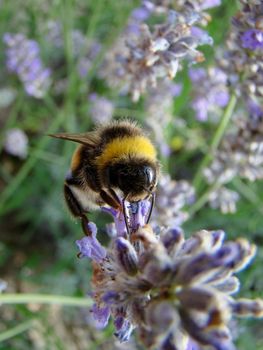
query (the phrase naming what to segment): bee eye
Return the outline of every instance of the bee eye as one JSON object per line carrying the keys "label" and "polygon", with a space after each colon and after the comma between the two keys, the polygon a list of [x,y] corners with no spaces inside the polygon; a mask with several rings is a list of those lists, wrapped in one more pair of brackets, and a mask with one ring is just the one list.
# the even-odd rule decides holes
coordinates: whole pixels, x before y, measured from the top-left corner
{"label": "bee eye", "polygon": [[144,166],[143,170],[145,177],[146,182],[148,187],[153,188],[153,183],[155,179],[155,171],[152,167],[148,166]]}

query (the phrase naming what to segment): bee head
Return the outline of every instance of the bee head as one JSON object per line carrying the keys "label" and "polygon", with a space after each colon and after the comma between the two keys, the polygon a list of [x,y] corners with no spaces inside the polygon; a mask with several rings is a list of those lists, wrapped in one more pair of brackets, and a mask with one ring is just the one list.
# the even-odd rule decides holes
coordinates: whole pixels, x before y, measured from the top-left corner
{"label": "bee head", "polygon": [[130,160],[126,162],[125,161],[116,163],[108,167],[107,175],[108,177],[108,184],[112,187],[119,188],[127,199],[131,201],[136,200],[142,199],[146,197],[154,191],[156,187],[157,179],[158,166],[154,163],[144,160]]}

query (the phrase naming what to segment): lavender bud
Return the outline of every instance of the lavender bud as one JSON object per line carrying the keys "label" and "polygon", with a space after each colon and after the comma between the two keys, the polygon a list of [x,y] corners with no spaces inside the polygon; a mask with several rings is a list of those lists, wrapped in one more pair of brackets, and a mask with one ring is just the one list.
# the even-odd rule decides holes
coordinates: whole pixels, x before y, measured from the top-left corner
{"label": "lavender bud", "polygon": [[151,324],[151,327],[156,334],[165,332],[163,331],[168,331],[168,330],[174,322],[178,322],[178,316],[175,309],[172,304],[167,301],[166,301],[157,300],[151,303],[150,303],[148,307],[147,306],[146,319],[148,324]]}
{"label": "lavender bud", "polygon": [[164,246],[167,250],[168,254],[172,256],[174,254],[180,249],[184,241],[183,233],[181,229],[179,228],[175,228],[173,229],[168,229],[170,230],[166,231],[164,235],[162,235],[161,240]]}
{"label": "lavender bud", "polygon": [[121,237],[116,239],[115,244],[117,254],[119,263],[122,268],[123,268],[125,272],[132,276],[136,274],[138,270],[138,259],[137,254],[135,250],[129,241]]}
{"label": "lavender bud", "polygon": [[233,276],[232,277],[226,278],[223,279],[223,281],[219,281],[219,284],[217,280],[216,280],[214,284],[211,281],[211,285],[212,285],[218,290],[222,292],[230,295],[235,293],[239,291],[240,283],[237,277]]}
{"label": "lavender bud", "polygon": [[103,328],[107,326],[110,316],[110,309],[108,306],[104,307],[101,307],[96,304],[94,304],[91,310],[92,313],[95,321],[96,321],[98,329],[99,328]]}
{"label": "lavender bud", "polygon": [[252,317],[250,316],[262,318],[263,316],[263,301],[260,299],[251,300],[247,299],[239,299],[235,301],[233,299],[230,304],[233,311],[236,315],[244,317]]}
{"label": "lavender bud", "polygon": [[261,49],[262,51],[263,47],[263,30],[253,29],[249,29],[243,33],[241,37],[242,45],[245,48],[247,48],[251,50]]}
{"label": "lavender bud", "polygon": [[224,299],[221,294],[215,292],[215,290],[205,287],[195,287],[191,288],[185,288],[177,293],[179,299],[182,306],[187,308],[205,313],[212,314],[216,314],[216,318],[214,320],[210,320],[207,322],[213,322],[213,325],[219,324],[227,322],[230,318],[230,313],[227,302],[227,298]]}
{"label": "lavender bud", "polygon": [[79,249],[80,253],[80,257],[88,257],[94,260],[99,263],[100,262],[105,258],[107,253],[106,249],[102,246],[96,238],[97,228],[95,224],[91,222],[88,225],[89,230],[92,232],[91,236],[86,236],[81,239],[76,241],[76,244]]}
{"label": "lavender bud", "polygon": [[122,344],[122,342],[127,342],[129,339],[132,332],[134,328],[130,322],[125,318],[122,316],[117,316],[115,320],[114,321],[114,325],[116,330],[114,334],[119,340]]}

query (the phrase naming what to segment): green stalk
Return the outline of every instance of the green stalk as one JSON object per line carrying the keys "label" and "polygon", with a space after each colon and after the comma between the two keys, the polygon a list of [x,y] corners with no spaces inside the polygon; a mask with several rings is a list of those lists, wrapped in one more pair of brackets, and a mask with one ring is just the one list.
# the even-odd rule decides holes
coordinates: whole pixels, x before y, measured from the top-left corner
{"label": "green stalk", "polygon": [[203,159],[193,180],[193,185],[196,189],[197,193],[200,188],[202,180],[203,175],[203,171],[207,166],[213,157],[213,156],[219,145],[228,125],[230,121],[235,107],[237,102],[237,98],[233,93],[232,95],[228,104],[228,105],[225,110],[220,123],[215,133],[211,143],[209,151]]}
{"label": "green stalk", "polygon": [[26,321],[12,328],[0,333],[0,342],[2,342],[8,340],[13,337],[18,335],[28,330],[33,327],[34,320],[28,320],[30,321]]}
{"label": "green stalk", "polygon": [[53,304],[66,306],[83,307],[89,307],[93,304],[92,299],[84,297],[70,297],[62,295],[56,295],[36,294],[6,294],[0,294],[0,305],[7,304],[27,304],[31,303],[44,304]]}
{"label": "green stalk", "polygon": [[263,214],[263,205],[262,201],[252,189],[239,178],[236,178],[233,180],[233,184],[235,188],[240,194],[254,205],[257,209],[259,213]]}
{"label": "green stalk", "polygon": [[221,187],[221,183],[217,182],[215,182],[212,186],[208,188],[206,192],[202,195],[188,211],[189,217],[191,217],[198,211],[208,202],[210,194],[214,191]]}
{"label": "green stalk", "polygon": [[[36,148],[31,154],[30,156],[20,169],[16,176],[12,180],[5,190],[1,193],[0,198],[0,217],[5,211],[5,207],[8,201],[23,182],[26,178],[38,160],[38,151],[44,149],[50,140],[51,139],[47,135],[43,135]],[[62,112],[57,115],[57,117],[51,124],[47,131],[47,134],[55,132],[60,125],[61,125],[64,120],[64,115]]]}

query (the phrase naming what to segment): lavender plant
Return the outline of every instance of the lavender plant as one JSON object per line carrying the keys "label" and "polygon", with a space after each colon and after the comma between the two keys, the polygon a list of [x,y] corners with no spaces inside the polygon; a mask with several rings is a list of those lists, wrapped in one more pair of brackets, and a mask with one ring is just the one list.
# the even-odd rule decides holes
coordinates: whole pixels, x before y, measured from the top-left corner
{"label": "lavender plant", "polygon": [[112,315],[115,328],[115,335],[121,343],[128,341],[134,329],[147,349],[192,349],[194,343],[200,348],[208,346],[215,350],[235,349],[229,327],[230,320],[235,316],[248,317],[263,317],[263,299],[235,299],[232,295],[239,290],[240,283],[235,274],[247,266],[255,255],[256,247],[243,238],[225,242],[225,232],[201,230],[186,239],[182,230],[175,226],[164,228],[159,233],[146,223],[149,205],[146,200],[135,203],[126,204],[129,215],[129,232],[127,232],[123,213],[109,208],[103,209],[113,216],[115,223],[115,236],[110,229],[111,241],[107,249],[96,239],[97,229],[94,223],[88,224],[92,234],[76,242],[80,252],[80,256],[92,259],[93,268],[92,285],[92,296],[94,300],[92,311],[94,317],[100,327],[105,327]]}
{"label": "lavender plant", "polygon": [[[114,53],[110,52],[110,57],[106,61],[107,71],[102,73],[113,83],[113,76],[116,84],[116,78],[118,86],[122,82],[122,91],[131,93],[133,101],[138,101],[140,95],[146,93],[149,87],[156,87],[158,81],[168,77],[172,79],[175,77],[182,60],[186,59],[191,63],[204,61],[204,55],[197,49],[200,45],[207,44],[212,44],[212,40],[205,31],[204,31],[195,26],[200,24],[205,16],[201,11],[206,7],[197,2],[184,2],[178,5],[178,11],[171,8],[171,2],[158,2],[144,1],[141,7],[134,10],[127,27],[126,35],[119,39]],[[166,16],[166,22],[150,26],[146,21],[150,16],[157,13],[164,13]],[[219,4],[217,3],[210,4],[211,7]]]}
{"label": "lavender plant", "polygon": [[225,135],[219,148],[213,155],[213,159],[209,167],[204,170],[204,175],[208,184],[217,183],[217,187],[210,193],[209,200],[212,207],[220,208],[224,212],[234,212],[236,208],[235,204],[239,197],[237,193],[219,185],[228,183],[236,177],[240,176],[251,181],[262,179],[262,118],[263,114],[262,105],[262,52],[261,37],[263,30],[261,18],[263,14],[262,2],[253,2],[241,1],[241,10],[233,17],[232,26],[227,43],[227,50],[221,50],[218,55],[218,63],[221,68],[214,68],[214,75],[211,80],[206,79],[202,81],[201,76],[197,76],[197,72],[202,72],[203,78],[210,74],[202,70],[196,70],[196,80],[202,87],[196,85],[195,94],[192,104],[200,120],[206,118],[208,109],[215,111],[215,106],[225,106],[229,98],[229,93],[236,95],[244,110],[237,111],[232,125]]}
{"label": "lavender plant", "polygon": [[[55,303],[84,307],[83,314],[93,302],[91,313],[99,329],[105,327],[111,318],[115,329],[114,349],[128,348],[136,350],[136,338],[142,343],[138,348],[165,350],[235,350],[236,329],[232,329],[236,317],[263,317],[263,303],[261,299],[246,299],[233,296],[242,288],[236,274],[248,266],[255,255],[256,247],[243,238],[227,241],[224,231],[198,231],[189,237],[181,227],[188,219],[190,226],[211,228],[210,211],[206,208],[197,217],[192,216],[209,201],[211,207],[225,213],[235,213],[228,236],[234,238],[238,229],[234,224],[252,226],[251,241],[257,242],[260,259],[261,223],[255,211],[262,211],[259,182],[263,176],[262,117],[262,95],[263,9],[262,0],[238,0],[239,10],[233,18],[226,45],[215,49],[217,59],[206,67],[201,45],[212,45],[213,40],[204,27],[214,28],[209,10],[221,4],[221,0],[145,0],[135,7],[138,2],[90,1],[73,2],[56,2],[56,6],[42,1],[46,26],[37,18],[35,9],[27,9],[23,28],[17,29],[13,35],[15,21],[2,26],[7,33],[3,36],[7,71],[16,75],[23,85],[18,87],[1,80],[0,98],[2,135],[4,152],[0,152],[0,214],[10,212],[15,221],[18,212],[19,229],[23,234],[13,238],[16,246],[21,238],[26,239],[41,226],[34,244],[40,241],[39,257],[45,256],[40,234],[44,231],[45,246],[52,246],[52,263],[44,277],[37,269],[40,287],[51,293],[78,293],[86,276],[82,271],[87,267],[69,256],[70,242],[68,235],[78,227],[64,217],[59,205],[64,164],[68,163],[70,143],[54,155],[55,142],[48,151],[46,133],[86,131],[86,125],[108,123],[115,115],[137,117],[147,128],[163,163],[150,224],[145,225],[149,207],[148,201],[126,204],[128,230],[122,213],[108,207],[102,210],[111,215],[114,222],[106,225],[109,243],[102,242],[95,223],[89,223],[89,235],[77,241],[79,257],[92,259],[92,275],[88,298],[76,298],[63,295],[19,294],[8,296],[13,292],[32,293],[18,278],[8,278],[8,290],[1,294],[6,285],[0,281],[0,303],[30,302],[30,312],[36,308],[32,303]],[[83,341],[78,343],[79,333],[74,333],[73,347],[111,349],[111,340],[104,341],[110,333],[96,332],[91,321],[83,327]],[[43,339],[39,339],[39,328],[21,324],[26,345],[10,341],[10,348],[27,348],[48,343],[54,350],[59,342],[46,340],[48,330],[43,326]],[[27,284],[36,274],[23,240],[22,247],[13,261]],[[256,295],[262,288],[260,262],[244,276],[243,294]],[[247,196],[256,206],[244,201],[246,208],[239,213],[237,204],[246,194],[234,185],[237,178],[254,183]],[[41,37],[40,43],[45,43],[47,69],[40,58],[41,48],[37,42],[28,37]],[[1,321],[17,320],[15,308],[14,317],[8,312],[2,314]],[[9,272],[9,249],[6,255],[1,243],[1,263],[6,259]],[[224,2],[219,16],[234,6],[232,2]],[[25,89],[27,94],[42,100],[26,99],[19,89]],[[96,214],[92,219],[101,228],[104,224]],[[1,16],[1,21],[13,6],[11,1]],[[63,318],[56,316],[55,334]],[[218,214],[217,222],[220,228],[226,222]],[[173,147],[173,141],[179,138],[181,147]],[[81,322],[77,312],[76,328],[80,330]],[[126,6],[130,14],[121,13],[121,6]],[[256,332],[255,343],[260,341],[260,332]],[[191,91],[189,95],[187,74],[190,78]],[[171,170],[172,175],[165,175],[165,169]],[[252,330],[245,330],[247,340]],[[68,338],[61,337],[63,346]],[[54,232],[62,233],[58,240]],[[3,232],[10,220],[8,215]],[[32,328],[27,339],[27,328]],[[192,109],[197,120],[192,119]],[[87,330],[93,335],[88,339]],[[15,248],[11,242],[12,255]]]}
{"label": "lavender plant", "polygon": [[233,24],[227,43],[227,50],[220,52],[218,61],[221,66],[229,77],[229,81],[236,93],[249,103],[249,101],[262,101],[262,51],[263,47],[262,42],[262,37],[263,29],[262,18],[263,10],[261,1],[252,1],[240,0],[241,9],[233,18],[232,22]]}
{"label": "lavender plant", "polygon": [[4,36],[4,41],[7,46],[6,56],[7,56],[6,64],[10,72],[16,73],[21,81],[24,85],[25,90],[27,94],[32,96],[36,98],[43,98],[47,92],[50,86],[51,82],[50,77],[51,73],[50,69],[44,67],[42,61],[40,57],[39,47],[36,41],[27,39],[24,34],[16,34],[6,33]]}
{"label": "lavender plant", "polygon": [[191,80],[192,84],[192,92],[193,96],[192,99],[191,106],[195,112],[196,119],[200,121],[206,121],[209,116],[215,121],[222,113],[222,108],[226,107],[229,101],[229,93],[227,85],[227,75],[223,71],[219,69],[211,66],[208,70],[201,68],[191,68],[189,71],[189,76]]}

